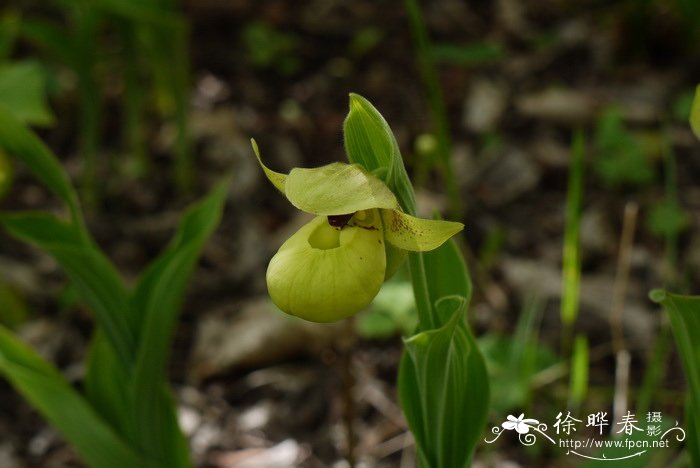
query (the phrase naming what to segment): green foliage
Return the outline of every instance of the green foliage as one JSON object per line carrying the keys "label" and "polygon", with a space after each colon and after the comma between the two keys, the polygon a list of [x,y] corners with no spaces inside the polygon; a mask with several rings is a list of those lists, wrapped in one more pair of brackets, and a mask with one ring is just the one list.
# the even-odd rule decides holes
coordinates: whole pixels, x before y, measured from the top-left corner
{"label": "green foliage", "polygon": [[4,151],[0,151],[0,200],[8,193],[13,181],[14,173],[12,165],[10,159]]}
{"label": "green foliage", "polygon": [[687,296],[674,294],[658,289],[650,293],[651,299],[661,304],[668,314],[676,343],[688,384],[689,401],[686,407],[687,423],[687,438],[686,443],[694,466],[700,465],[700,412],[696,410],[700,407],[700,342],[698,338],[700,334],[700,296]]}
{"label": "green foliage", "polygon": [[11,63],[0,66],[0,103],[12,111],[16,118],[29,124],[46,125],[53,123],[53,117],[46,103],[46,83],[44,71],[41,65],[34,61],[24,61]]}
{"label": "green foliage", "polygon": [[[97,162],[104,118],[105,92],[98,70],[108,67],[122,72],[125,142],[135,161],[133,165],[143,172],[150,166],[146,157],[145,134],[147,112],[153,107],[167,118],[173,120],[177,131],[175,146],[176,159],[174,179],[180,189],[188,190],[192,171],[186,127],[187,122],[188,54],[186,41],[188,32],[184,17],[177,12],[175,2],[103,0],[88,2],[54,0],[60,12],[58,20],[37,17],[23,18],[20,29],[22,36],[43,50],[54,60],[72,69],[78,78],[76,90],[79,98],[80,150],[84,160],[83,179],[86,201],[93,204],[99,196],[97,180]],[[116,50],[117,54],[102,54],[96,52],[103,41],[109,41],[110,48]]]}
{"label": "green foliage", "polygon": [[700,138],[700,84],[696,88],[695,94],[692,103],[689,119],[691,128],[697,138]]}
{"label": "green foliage", "polygon": [[525,408],[530,405],[533,392],[532,383],[536,374],[561,363],[556,353],[538,340],[538,327],[542,312],[543,306],[539,300],[530,300],[523,309],[512,335],[489,334],[481,337],[478,341],[486,359],[492,390],[491,407],[500,414]]}
{"label": "green foliage", "polygon": [[29,315],[29,312],[24,298],[19,292],[9,285],[0,282],[0,325],[3,325],[10,329],[14,329],[24,322]]}
{"label": "green foliage", "polygon": [[563,276],[561,314],[562,321],[568,330],[575,321],[578,313],[581,266],[580,239],[580,222],[582,206],[585,145],[583,134],[579,131],[574,136],[571,153],[572,157],[569,173],[567,195],[565,237],[563,248],[563,259],[562,272]]}
{"label": "green foliage", "polygon": [[626,129],[622,117],[617,109],[611,107],[604,111],[597,123],[594,139],[594,145],[596,152],[596,156],[593,161],[593,167],[596,174],[604,184],[610,187],[629,186],[644,186],[652,182],[654,178],[654,172],[650,160],[649,152],[640,139]]}
{"label": "green foliage", "polygon": [[575,340],[571,360],[569,395],[571,406],[575,407],[579,407],[583,402],[588,390],[589,354],[589,348],[588,341],[585,335],[578,335]]}
{"label": "green foliage", "polygon": [[646,228],[653,234],[659,237],[674,236],[679,234],[688,229],[691,224],[691,219],[689,214],[674,200],[667,199],[652,204],[649,208],[646,219]]}
{"label": "green foliage", "polygon": [[[419,320],[416,334],[405,340],[406,350],[402,359],[399,374],[399,391],[402,407],[417,444],[419,462],[426,467],[456,467],[469,466],[472,454],[485,423],[489,397],[488,378],[483,358],[467,324],[467,307],[471,294],[471,284],[464,260],[454,240],[450,240],[431,252],[409,252],[409,264]],[[345,124],[345,144],[350,161],[361,165],[383,178],[396,195],[402,207],[410,214],[415,213],[415,200],[412,186],[408,178],[393,134],[385,120],[368,101],[356,95],[351,95],[350,111]]]}
{"label": "green foliage", "polygon": [[63,269],[82,298],[95,314],[96,327],[88,359],[85,380],[86,396],[79,395],[63,380],[57,370],[39,358],[4,330],[0,336],[0,371],[64,435],[89,465],[103,467],[145,466],[190,467],[186,444],[177,422],[174,403],[167,389],[165,371],[173,329],[188,278],[207,239],[218,224],[226,194],[226,183],[219,184],[204,200],[187,210],[170,245],[146,270],[133,291],[128,288],[113,265],[95,243],[85,228],[75,192],[57,160],[38,138],[0,107],[0,146],[27,165],[31,171],[68,205],[72,219],[65,221],[47,213],[35,212],[0,214],[0,224],[14,237],[38,247],[52,256]]}
{"label": "green foliage", "polygon": [[386,339],[397,335],[410,336],[415,329],[417,324],[416,310],[411,283],[401,279],[393,279],[385,284],[373,301],[368,311],[357,318],[357,331],[362,337],[373,339]]}
{"label": "green foliage", "polygon": [[243,29],[243,39],[250,62],[255,66],[261,68],[271,68],[283,75],[287,76],[296,73],[299,69],[301,64],[296,54],[299,46],[299,40],[295,35],[277,30],[263,22],[251,22]]}

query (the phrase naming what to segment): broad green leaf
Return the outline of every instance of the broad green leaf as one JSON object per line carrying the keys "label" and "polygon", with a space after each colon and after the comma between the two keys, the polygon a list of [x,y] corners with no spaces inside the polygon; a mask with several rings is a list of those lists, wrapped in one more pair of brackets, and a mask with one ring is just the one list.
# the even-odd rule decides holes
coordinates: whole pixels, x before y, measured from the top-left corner
{"label": "broad green leaf", "polygon": [[412,186],[407,176],[398,145],[387,122],[374,106],[366,99],[356,94],[350,93],[350,110],[344,123],[344,142],[348,159],[351,163],[360,165],[370,172],[377,174],[384,174],[383,179],[387,184],[390,190],[396,195],[403,210],[410,214],[415,214],[415,197]]}
{"label": "broad green leaf", "polygon": [[56,259],[95,314],[95,319],[118,354],[122,364],[128,368],[133,359],[135,336],[129,323],[129,305],[127,292],[120,277],[108,259],[95,247],[83,238],[80,229],[70,224],[65,223],[50,215],[32,212],[0,216],[0,224],[12,235],[17,238],[40,248]]}
{"label": "broad green leaf", "polygon": [[433,303],[440,298],[453,295],[458,295],[463,297],[470,302],[472,291],[472,286],[467,267],[460,250],[454,239],[450,239],[435,250],[423,253],[426,275],[429,279],[428,284],[429,293]]}
{"label": "broad green leaf", "polygon": [[357,211],[378,208],[393,209],[399,207],[395,196],[384,183],[369,173],[359,165],[350,165],[342,163],[333,163],[322,167],[308,169],[304,168],[294,168],[288,175],[285,186],[285,195],[294,206],[301,210],[319,215],[333,215],[350,214]]}
{"label": "broad green leaf", "polygon": [[12,63],[0,67],[0,102],[19,120],[28,124],[49,125],[53,123],[53,116],[46,102],[46,87],[44,71],[39,63],[34,61],[25,61]]}
{"label": "broad green leaf", "polygon": [[[689,296],[674,294],[661,289],[650,292],[651,299],[661,304],[669,316],[677,347],[687,379],[690,397],[689,408],[700,408],[700,339],[700,296]],[[695,465],[700,465],[699,453],[700,441],[700,412],[691,412],[686,413],[693,418],[688,424],[688,439],[687,443]]]}
{"label": "broad green leaf", "polygon": [[98,329],[94,332],[87,358],[87,368],[84,383],[86,396],[94,408],[106,422],[125,438],[129,438],[128,427],[128,417],[129,405],[127,387],[123,383],[128,381],[128,376],[117,355],[102,331]]}
{"label": "broad green leaf", "polygon": [[136,432],[139,444],[150,455],[171,467],[189,466],[186,444],[174,417],[174,405],[164,384],[165,371],[172,334],[187,282],[207,239],[219,223],[227,191],[227,181],[220,184],[204,199],[185,213],[171,245],[146,271],[136,287],[131,302],[134,311],[139,314],[141,322],[137,357],[130,384],[131,413],[134,417],[131,428]]}
{"label": "broad green leaf", "polygon": [[284,194],[285,192],[285,187],[287,176],[286,174],[276,172],[268,168],[262,161],[257,143],[254,139],[251,139],[251,144],[257,159],[265,174],[269,181],[280,191]]}
{"label": "broad green leaf", "polygon": [[464,228],[462,223],[440,220],[434,220],[418,218],[396,210],[381,210],[385,236],[386,240],[397,247],[412,251],[426,251],[435,249]]}
{"label": "broad green leaf", "polygon": [[79,219],[79,206],[76,194],[66,174],[58,160],[46,146],[32,131],[27,128],[6,108],[0,104],[0,148],[12,157],[23,162],[33,174],[38,179],[50,190],[69,206],[74,217]]}
{"label": "broad green leaf", "polygon": [[46,362],[28,347],[15,338],[4,327],[0,326],[0,371],[27,400],[69,441],[84,460],[91,466],[102,468],[144,467],[153,465],[146,464],[142,457],[132,449],[97,415],[93,409],[65,380],[56,369]]}
{"label": "broad green leaf", "polygon": [[458,296],[449,296],[438,301],[435,310],[442,327],[422,332],[405,341],[406,351],[402,359],[399,372],[399,390],[401,403],[408,423],[414,435],[422,466],[433,468],[444,467],[470,467],[472,454],[485,423],[488,409],[488,378],[484,362],[466,323],[466,299]]}
{"label": "broad green leaf", "polygon": [[691,128],[697,138],[700,138],[700,85],[696,86],[695,96],[691,107],[690,122]]}

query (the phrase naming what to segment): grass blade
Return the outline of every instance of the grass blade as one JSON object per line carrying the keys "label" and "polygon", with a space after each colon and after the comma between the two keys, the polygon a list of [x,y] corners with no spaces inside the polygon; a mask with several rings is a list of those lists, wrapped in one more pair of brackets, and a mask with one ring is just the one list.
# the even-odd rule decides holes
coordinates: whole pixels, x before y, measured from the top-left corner
{"label": "grass blade", "polygon": [[[204,244],[219,222],[227,190],[227,180],[215,188],[207,198],[192,208],[185,214],[172,244],[148,269],[137,286],[132,299],[133,310],[138,312],[142,319],[138,353],[130,387],[132,400],[132,414],[135,419],[133,428],[137,431],[140,446],[170,466],[188,466],[186,445],[173,416],[174,412],[172,402],[164,385],[164,374],[172,332],[188,278],[196,263]],[[161,422],[154,431],[154,421]]]}

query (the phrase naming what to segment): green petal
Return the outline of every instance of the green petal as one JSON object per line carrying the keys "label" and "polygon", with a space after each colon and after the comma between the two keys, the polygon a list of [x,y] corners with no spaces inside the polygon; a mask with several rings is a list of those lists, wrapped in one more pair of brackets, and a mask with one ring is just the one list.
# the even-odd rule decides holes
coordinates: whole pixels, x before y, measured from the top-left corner
{"label": "green petal", "polygon": [[387,241],[397,247],[412,251],[428,251],[437,248],[455,234],[461,231],[465,226],[461,223],[449,221],[424,219],[411,216],[397,210],[381,210],[384,227],[384,234]]}
{"label": "green petal", "polygon": [[313,322],[333,322],[357,313],[369,304],[379,291],[385,276],[386,260],[378,211],[370,213],[374,218],[373,222],[360,226],[347,225],[342,230],[330,227],[325,216],[318,216],[304,226],[285,242],[270,262],[266,275],[268,290],[272,301],[284,312]]}
{"label": "green petal", "polygon": [[353,213],[362,210],[377,208],[393,209],[399,207],[395,196],[383,182],[359,166],[342,163],[333,163],[322,167],[308,169],[302,168],[295,168],[290,172],[285,185],[285,193],[290,202],[300,210],[320,215],[336,215]]}
{"label": "green petal", "polygon": [[700,136],[700,85],[696,86],[696,90],[692,106],[691,108],[690,123],[692,130],[698,139]]}
{"label": "green petal", "polygon": [[273,171],[270,169],[262,162],[258,146],[255,140],[251,138],[251,144],[259,163],[268,179],[277,189],[283,193],[285,193],[285,184],[287,177],[287,175]]}

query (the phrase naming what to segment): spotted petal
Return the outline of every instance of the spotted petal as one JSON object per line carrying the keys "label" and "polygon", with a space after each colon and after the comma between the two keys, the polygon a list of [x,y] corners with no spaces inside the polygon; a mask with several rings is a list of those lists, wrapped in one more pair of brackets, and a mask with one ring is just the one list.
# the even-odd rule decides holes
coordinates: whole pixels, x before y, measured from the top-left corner
{"label": "spotted petal", "polygon": [[397,210],[382,210],[382,218],[384,225],[384,231],[386,240],[393,245],[402,249],[413,251],[427,251],[435,249],[464,228],[462,223],[440,220],[423,219],[412,216]]}

